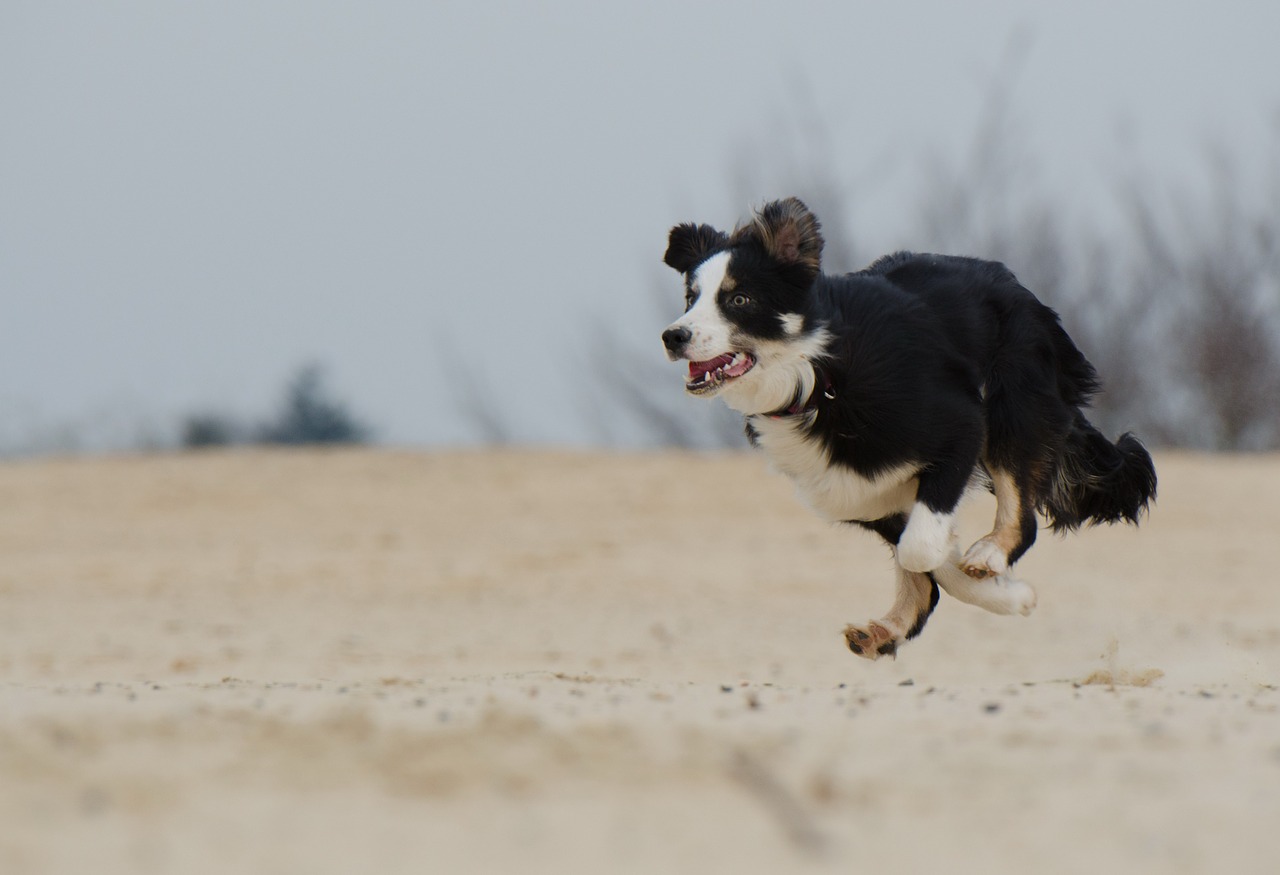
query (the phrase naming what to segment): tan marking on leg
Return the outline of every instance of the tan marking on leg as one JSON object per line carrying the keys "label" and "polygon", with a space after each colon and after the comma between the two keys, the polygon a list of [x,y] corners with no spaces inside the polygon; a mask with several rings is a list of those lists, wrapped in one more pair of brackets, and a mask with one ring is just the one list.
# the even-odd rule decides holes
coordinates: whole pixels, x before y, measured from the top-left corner
{"label": "tan marking on leg", "polygon": [[980,579],[999,575],[1008,570],[1008,558],[1021,540],[1021,521],[1022,511],[1021,490],[1018,482],[1011,473],[998,469],[993,469],[991,475],[997,506],[993,530],[970,547],[961,561],[961,567],[968,576]]}
{"label": "tan marking on leg", "polygon": [[897,590],[895,602],[886,615],[878,621],[870,621],[864,626],[849,625],[844,632],[847,644],[855,654],[874,660],[883,655],[896,655],[896,651],[921,616],[929,611],[932,598],[932,584],[928,575],[924,573],[910,572],[897,565]]}

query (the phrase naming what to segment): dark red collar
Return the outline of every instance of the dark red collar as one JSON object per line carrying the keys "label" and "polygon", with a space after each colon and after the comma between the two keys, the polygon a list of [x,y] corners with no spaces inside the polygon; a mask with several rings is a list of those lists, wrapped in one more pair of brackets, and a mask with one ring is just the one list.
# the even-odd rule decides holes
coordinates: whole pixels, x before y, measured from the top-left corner
{"label": "dark red collar", "polygon": [[797,396],[790,405],[767,415],[776,419],[799,415],[816,409],[822,401],[831,401],[836,397],[830,377],[826,371],[817,364],[811,362],[815,376],[815,386],[806,399],[802,399]]}

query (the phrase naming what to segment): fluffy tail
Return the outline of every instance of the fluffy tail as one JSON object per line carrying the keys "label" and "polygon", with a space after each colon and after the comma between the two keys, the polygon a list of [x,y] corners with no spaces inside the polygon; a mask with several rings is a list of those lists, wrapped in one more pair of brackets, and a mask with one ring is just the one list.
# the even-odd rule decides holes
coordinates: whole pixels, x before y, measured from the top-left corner
{"label": "fluffy tail", "polygon": [[1079,413],[1060,456],[1044,510],[1056,532],[1073,530],[1084,524],[1127,522],[1136,524],[1156,494],[1157,478],[1151,457],[1140,441],[1130,433],[1125,433],[1113,444]]}

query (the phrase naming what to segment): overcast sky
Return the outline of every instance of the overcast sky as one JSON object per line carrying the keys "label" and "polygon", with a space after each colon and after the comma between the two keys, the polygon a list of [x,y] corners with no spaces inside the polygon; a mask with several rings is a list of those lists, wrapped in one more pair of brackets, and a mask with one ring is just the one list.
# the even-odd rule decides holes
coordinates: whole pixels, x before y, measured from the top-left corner
{"label": "overcast sky", "polygon": [[[749,209],[733,174],[745,168],[764,185],[787,177],[776,156],[805,156],[804,118],[821,119],[845,184],[859,195],[853,226],[863,251],[911,247],[922,160],[950,160],[972,140],[976,116],[1002,75],[1038,181],[1082,222],[1103,221],[1117,177],[1135,171],[1172,184],[1195,186],[1208,141],[1230,148],[1247,172],[1265,162],[1280,113],[1280,2],[1041,3],[928,1],[876,3],[645,2],[626,6],[583,2],[2,2],[0,6],[0,450],[65,427],[90,433],[89,443],[125,443],[147,429],[163,436],[187,412],[211,409],[260,418],[303,362],[325,363],[332,387],[391,444],[467,443],[476,433],[456,408],[458,388],[485,392],[521,440],[581,445],[594,439],[582,392],[596,368],[593,332],[607,321],[630,343],[662,359],[651,289],[670,282],[673,319],[682,293],[659,261],[669,225],[690,218],[729,226]],[[753,191],[757,203],[789,191]]]}

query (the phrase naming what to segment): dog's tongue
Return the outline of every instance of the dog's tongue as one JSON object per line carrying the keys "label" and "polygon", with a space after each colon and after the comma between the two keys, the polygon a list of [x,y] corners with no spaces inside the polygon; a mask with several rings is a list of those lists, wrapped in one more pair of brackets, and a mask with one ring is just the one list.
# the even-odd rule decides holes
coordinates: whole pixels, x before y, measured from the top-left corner
{"label": "dog's tongue", "polygon": [[728,353],[707,361],[697,362],[689,361],[689,377],[692,382],[700,379],[707,373],[716,369],[730,364],[734,358],[734,354]]}

